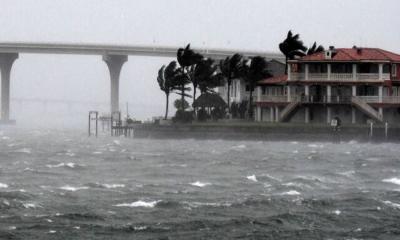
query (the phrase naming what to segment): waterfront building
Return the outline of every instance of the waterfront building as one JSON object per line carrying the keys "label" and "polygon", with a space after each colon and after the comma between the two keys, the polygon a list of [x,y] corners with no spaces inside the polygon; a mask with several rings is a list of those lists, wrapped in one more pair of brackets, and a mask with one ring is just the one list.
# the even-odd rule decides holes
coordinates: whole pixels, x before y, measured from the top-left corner
{"label": "waterfront building", "polygon": [[260,81],[257,88],[254,100],[255,106],[255,121],[322,123],[330,123],[332,118],[339,117],[343,123],[364,123],[368,121],[396,123],[400,121],[400,55],[395,53],[377,48],[338,48],[330,47],[329,49],[296,59],[288,61],[287,74],[273,77]]}

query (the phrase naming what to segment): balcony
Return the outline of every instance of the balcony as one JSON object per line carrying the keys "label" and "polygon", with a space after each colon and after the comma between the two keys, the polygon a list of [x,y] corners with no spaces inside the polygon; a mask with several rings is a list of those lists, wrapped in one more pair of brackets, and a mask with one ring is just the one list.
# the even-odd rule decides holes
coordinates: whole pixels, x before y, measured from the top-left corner
{"label": "balcony", "polygon": [[357,97],[368,103],[372,104],[376,103],[393,104],[400,104],[400,96],[384,96],[382,97],[382,101],[380,101],[379,96],[359,96]]}
{"label": "balcony", "polygon": [[380,82],[386,80],[390,80],[390,74],[388,73],[383,73],[381,79],[380,78],[380,74],[378,73],[356,73],[354,77],[352,73],[331,73],[329,76],[328,73],[309,73],[307,79],[305,73],[292,73],[294,72],[290,73],[290,80],[288,81],[318,81],[322,82],[324,81],[347,82],[352,82],[356,81],[365,82]]}

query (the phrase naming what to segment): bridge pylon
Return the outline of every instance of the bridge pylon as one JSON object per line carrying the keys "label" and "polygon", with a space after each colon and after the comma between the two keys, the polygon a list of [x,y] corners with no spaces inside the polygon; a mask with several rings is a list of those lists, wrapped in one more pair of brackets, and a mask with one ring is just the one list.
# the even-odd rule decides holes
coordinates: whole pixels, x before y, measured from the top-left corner
{"label": "bridge pylon", "polygon": [[110,98],[111,104],[110,109],[110,113],[119,111],[119,79],[121,70],[123,65],[128,59],[127,55],[103,55],[103,59],[106,63],[108,67],[110,73],[111,87]]}
{"label": "bridge pylon", "polygon": [[10,75],[13,63],[18,58],[19,54],[17,53],[0,53],[0,60],[1,82],[1,117],[0,119],[1,123],[12,123],[15,121],[10,121]]}

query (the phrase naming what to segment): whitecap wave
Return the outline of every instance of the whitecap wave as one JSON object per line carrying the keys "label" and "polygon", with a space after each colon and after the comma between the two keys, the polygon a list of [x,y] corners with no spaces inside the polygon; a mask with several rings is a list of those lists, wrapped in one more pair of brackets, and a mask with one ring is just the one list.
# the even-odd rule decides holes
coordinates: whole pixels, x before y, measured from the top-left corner
{"label": "whitecap wave", "polygon": [[255,175],[253,175],[245,177],[249,180],[250,180],[254,182],[258,182],[258,181]]}
{"label": "whitecap wave", "polygon": [[8,188],[9,187],[8,184],[2,183],[0,183],[0,188]]}
{"label": "whitecap wave", "polygon": [[391,207],[395,208],[400,209],[400,204],[398,203],[394,203],[390,201],[386,200],[388,201],[382,201],[383,203]]}
{"label": "whitecap wave", "polygon": [[123,203],[114,205],[114,206],[119,207],[139,207],[150,208],[154,208],[160,201],[161,200],[154,201],[150,201],[148,202],[139,200],[139,201],[134,202],[130,203]]}
{"label": "whitecap wave", "polygon": [[17,153],[22,153],[31,154],[31,149],[29,148],[23,148],[13,151]]}
{"label": "whitecap wave", "polygon": [[308,147],[313,148],[324,148],[324,145],[322,144],[308,144]]}
{"label": "whitecap wave", "polygon": [[339,210],[336,210],[332,212],[334,213],[332,214],[339,215],[341,214],[341,211]]}
{"label": "whitecap wave", "polygon": [[211,183],[205,182],[195,181],[197,182],[190,183],[190,185],[198,187],[204,187],[210,185],[211,185]]}
{"label": "whitecap wave", "polygon": [[394,178],[387,179],[383,179],[382,182],[392,183],[398,185],[400,185],[400,178],[392,177]]}
{"label": "whitecap wave", "polygon": [[80,190],[85,190],[90,188],[88,187],[75,187],[67,185],[59,188],[62,190],[69,191],[70,191],[74,192]]}
{"label": "whitecap wave", "polygon": [[285,192],[280,195],[292,195],[292,196],[296,195],[300,195],[300,192],[299,192],[295,190],[292,190]]}
{"label": "whitecap wave", "polygon": [[69,163],[61,163],[53,165],[46,165],[46,167],[51,168],[56,168],[63,167],[74,168],[79,165],[76,165],[78,164],[71,162],[67,162]]}
{"label": "whitecap wave", "polygon": [[101,184],[101,186],[102,186],[109,189],[118,188],[123,188],[126,186],[123,184]]}

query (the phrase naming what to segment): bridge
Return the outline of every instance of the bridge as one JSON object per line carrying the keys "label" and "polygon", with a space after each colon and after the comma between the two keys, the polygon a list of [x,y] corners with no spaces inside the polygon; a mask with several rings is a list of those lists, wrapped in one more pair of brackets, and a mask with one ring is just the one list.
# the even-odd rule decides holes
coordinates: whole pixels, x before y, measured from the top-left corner
{"label": "bridge", "polygon": [[[176,57],[178,47],[148,46],[113,45],[95,44],[78,44],[56,43],[37,43],[15,42],[0,42],[0,60],[1,82],[1,122],[6,123],[10,122],[9,116],[10,110],[10,75],[13,63],[18,58],[20,53],[41,54],[65,54],[88,55],[100,55],[108,67],[110,75],[111,86],[110,93],[110,112],[119,111],[119,77],[123,65],[128,59],[128,55],[139,56],[168,57]],[[278,60],[284,60],[284,56],[278,53],[257,51],[246,51],[231,49],[199,49],[194,48],[195,51],[199,52],[205,56],[218,60],[223,59],[236,53],[249,57],[254,56],[262,56],[269,60],[275,59]]]}

